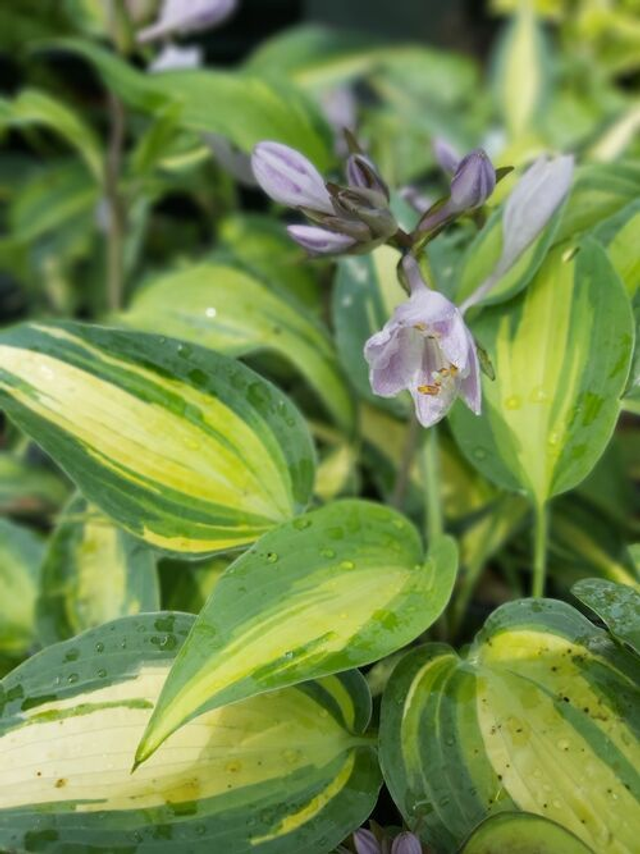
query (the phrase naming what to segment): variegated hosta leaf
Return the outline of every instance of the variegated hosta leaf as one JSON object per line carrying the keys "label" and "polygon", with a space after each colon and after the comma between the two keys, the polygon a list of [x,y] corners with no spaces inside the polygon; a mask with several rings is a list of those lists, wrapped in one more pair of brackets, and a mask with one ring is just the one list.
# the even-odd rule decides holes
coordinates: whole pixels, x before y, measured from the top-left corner
{"label": "variegated hosta leaf", "polygon": [[334,503],[294,520],[262,538],[253,548],[236,560],[217,583],[171,672],[137,754],[138,761],[143,761],[175,730],[196,714],[257,694],[369,663],[385,656],[407,644],[430,626],[446,606],[454,583],[457,560],[456,544],[446,536],[433,543],[425,561],[418,533],[402,515],[378,505],[356,500]]}
{"label": "variegated hosta leaf", "polygon": [[[485,227],[481,230],[465,254],[459,285],[456,291],[456,301],[461,303],[491,276],[499,262],[503,244],[503,229],[504,205],[491,216]],[[540,234],[505,273],[495,283],[487,293],[486,297],[479,301],[478,305],[490,305],[508,300],[524,289],[531,281],[542,264],[553,241],[561,221],[564,205],[560,205]]]}
{"label": "variegated hosta leaf", "polygon": [[573,586],[572,593],[604,622],[614,638],[622,643],[628,645],[640,656],[640,593],[637,585],[633,587],[596,578],[582,580]]}
{"label": "variegated hosta leaf", "polygon": [[519,810],[544,816],[566,827],[599,854],[633,854],[637,849],[640,820],[640,746],[638,735],[640,700],[640,666],[636,657],[612,642],[608,636],[567,604],[550,600],[524,600],[501,607],[491,616],[464,659],[447,645],[431,644],[409,653],[394,670],[383,701],[380,742],[384,776],[395,800],[410,826],[415,827],[442,854],[453,853],[481,820],[497,812]]}
{"label": "variegated hosta leaf", "polygon": [[124,618],[42,651],[0,682],[0,850],[8,851],[69,852],[73,850],[112,852],[152,851],[206,853],[217,852],[280,854],[323,854],[366,819],[375,802],[380,781],[372,740],[363,734],[370,715],[370,695],[363,679],[357,671],[258,697],[203,715],[171,738],[144,767],[131,774],[132,756],[173,660],[194,620],[190,616],[165,612]]}
{"label": "variegated hosta leaf", "polygon": [[460,854],[595,854],[583,842],[561,825],[537,815],[526,813],[509,813],[505,812],[494,816],[485,821],[477,828],[461,850]]}
{"label": "variegated hosta leaf", "polygon": [[551,252],[526,292],[507,306],[484,310],[473,330],[492,360],[496,376],[495,382],[483,377],[483,415],[476,417],[460,404],[452,410],[451,422],[455,438],[470,461],[486,476],[507,489],[526,492],[538,503],[575,486],[590,472],[607,445],[616,422],[632,355],[634,331],[629,299],[601,247],[592,240],[585,240],[572,256],[557,248]]}
{"label": "variegated hosta leaf", "polygon": [[36,640],[34,626],[35,606],[44,547],[42,540],[30,529],[16,524],[8,520],[0,519],[0,653],[12,656],[22,656]]}
{"label": "variegated hosta leaf", "polygon": [[202,555],[250,543],[266,531],[300,511],[308,501],[313,485],[314,455],[306,425],[293,405],[272,385],[241,364],[206,349],[162,337],[77,324],[29,325],[15,327],[0,334],[0,404],[25,432],[32,436],[67,472],[89,500],[131,532],[162,549],[187,555]]}
{"label": "variegated hosta leaf", "polygon": [[294,364],[317,394],[337,423],[348,429],[353,429],[354,409],[352,399],[327,332],[303,307],[292,304],[291,297],[266,284],[256,276],[230,263],[219,262],[203,264],[162,277],[141,291],[130,308],[120,319],[130,327],[162,333],[199,344],[234,357],[263,349],[274,351]]}
{"label": "variegated hosta leaf", "polygon": [[630,297],[634,297],[640,286],[640,255],[637,248],[640,241],[640,199],[636,199],[609,219],[602,222],[596,231],[594,236],[606,247],[608,256],[624,284]]}
{"label": "variegated hosta leaf", "polygon": [[517,138],[523,135],[530,129],[543,101],[549,73],[549,59],[544,41],[544,34],[530,3],[522,3],[512,21],[508,24],[500,42],[494,78],[494,85],[497,101],[511,136]]}
{"label": "variegated hosta leaf", "polygon": [[158,580],[155,557],[149,547],[121,529],[80,496],[69,503],[51,540],[42,568],[40,590],[37,606],[37,627],[39,638],[46,645],[65,639],[119,617],[158,610],[160,606]]}

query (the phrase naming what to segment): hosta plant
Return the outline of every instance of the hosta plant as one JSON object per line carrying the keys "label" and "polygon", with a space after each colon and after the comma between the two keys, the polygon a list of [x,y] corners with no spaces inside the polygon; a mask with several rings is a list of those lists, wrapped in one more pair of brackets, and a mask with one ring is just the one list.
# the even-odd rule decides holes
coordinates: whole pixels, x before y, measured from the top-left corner
{"label": "hosta plant", "polygon": [[0,329],[0,846],[2,852],[198,854],[634,854],[640,834],[640,594],[638,590],[638,325],[640,148],[632,50],[613,61],[600,29],[619,21],[582,3],[494,3],[506,18],[484,77],[472,58],[416,44],[399,45],[317,26],[298,26],[267,39],[232,69],[210,62],[225,33],[244,31],[249,3],[67,0],[54,8],[28,2],[0,12],[0,48],[15,50],[15,92],[0,101],[0,186],[3,325]]}

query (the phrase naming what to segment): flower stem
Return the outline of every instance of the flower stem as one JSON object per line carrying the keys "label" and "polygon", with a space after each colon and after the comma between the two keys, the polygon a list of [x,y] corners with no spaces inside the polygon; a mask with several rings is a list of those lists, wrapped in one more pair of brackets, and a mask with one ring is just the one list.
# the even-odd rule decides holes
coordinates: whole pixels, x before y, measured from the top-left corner
{"label": "flower stem", "polygon": [[443,533],[444,527],[440,491],[440,475],[439,448],[437,428],[433,426],[425,432],[423,451],[421,455],[425,505],[427,542],[430,543]]}
{"label": "flower stem", "polygon": [[390,501],[391,506],[397,509],[402,509],[410,481],[411,471],[419,443],[421,426],[412,412],[407,428],[404,447],[402,457]]}
{"label": "flower stem", "polygon": [[533,572],[532,597],[540,597],[544,595],[545,588],[547,561],[548,521],[548,508],[546,503],[537,503],[535,509],[534,532],[534,553]]}
{"label": "flower stem", "polygon": [[109,311],[116,312],[121,308],[124,285],[124,243],[126,227],[126,209],[119,190],[119,185],[125,129],[124,106],[113,93],[108,92],[108,104],[111,128],[104,175],[104,193],[108,208],[107,247],[107,300]]}

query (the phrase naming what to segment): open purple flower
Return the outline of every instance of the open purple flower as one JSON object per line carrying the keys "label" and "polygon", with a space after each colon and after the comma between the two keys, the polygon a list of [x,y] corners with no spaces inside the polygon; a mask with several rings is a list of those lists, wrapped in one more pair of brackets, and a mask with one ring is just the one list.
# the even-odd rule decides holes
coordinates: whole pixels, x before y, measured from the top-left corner
{"label": "open purple flower", "polygon": [[388,192],[373,163],[363,155],[352,155],[348,165],[349,187],[326,183],[314,165],[298,151],[280,143],[267,141],[259,143],[253,151],[252,164],[254,176],[264,191],[275,201],[301,210],[314,224],[309,226],[290,226],[289,235],[313,255],[331,255],[368,250],[384,242],[397,232],[398,226],[388,207]]}
{"label": "open purple flower", "polygon": [[392,397],[407,389],[414,400],[417,418],[424,427],[431,427],[447,414],[457,397],[461,396],[468,407],[477,415],[481,410],[480,368],[475,344],[458,308],[440,293],[429,289],[422,279],[418,265],[414,258],[407,256],[402,263],[411,291],[410,299],[399,306],[380,332],[373,335],[366,343],[364,353],[370,368],[370,383],[375,394],[384,397]]}
{"label": "open purple flower", "polygon": [[165,0],[157,21],[150,26],[140,31],[137,38],[140,43],[145,43],[170,37],[176,34],[180,35],[207,29],[220,24],[234,12],[237,6],[237,0]]}

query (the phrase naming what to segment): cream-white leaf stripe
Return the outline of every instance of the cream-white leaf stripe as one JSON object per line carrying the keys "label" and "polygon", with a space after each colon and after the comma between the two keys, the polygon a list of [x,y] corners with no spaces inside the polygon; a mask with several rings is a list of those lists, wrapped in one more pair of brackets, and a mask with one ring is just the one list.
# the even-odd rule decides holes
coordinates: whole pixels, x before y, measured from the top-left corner
{"label": "cream-white leaf stripe", "polygon": [[402,516],[393,510],[363,501],[338,501],[301,517],[267,535],[231,565],[214,588],[172,670],[136,757],[143,762],[171,732],[202,711],[237,701],[256,694],[370,663],[404,646],[428,628],[442,612],[451,594],[457,567],[457,548],[448,536],[432,542],[426,558],[416,529]]}
{"label": "cream-white leaf stripe", "polygon": [[314,453],[306,425],[293,405],[272,385],[240,363],[202,348],[158,336],[71,323],[50,325],[34,324],[15,327],[0,334],[0,406],[62,466],[88,499],[132,533],[163,550],[197,556],[244,545],[303,509],[311,494],[314,472]]}
{"label": "cream-white leaf stripe", "polygon": [[367,817],[376,800],[380,776],[372,740],[364,734],[372,706],[365,681],[357,672],[279,691],[204,715],[168,740],[148,764],[131,775],[133,753],[175,655],[192,625],[193,617],[184,614],[156,613],[121,619],[42,651],[0,682],[0,850],[49,852],[95,850],[126,854],[135,851],[187,851],[197,854],[226,850],[239,854],[297,854],[324,854]]}

